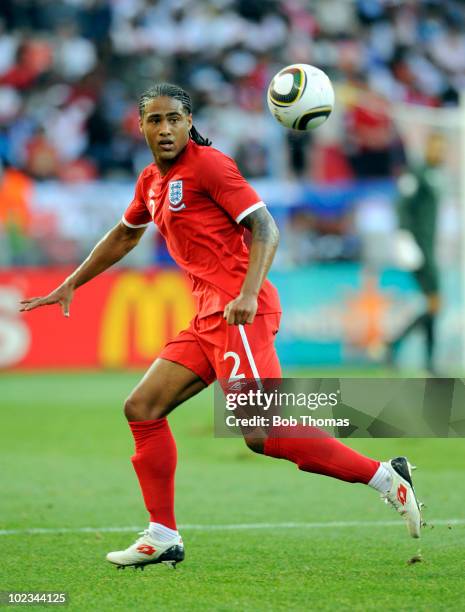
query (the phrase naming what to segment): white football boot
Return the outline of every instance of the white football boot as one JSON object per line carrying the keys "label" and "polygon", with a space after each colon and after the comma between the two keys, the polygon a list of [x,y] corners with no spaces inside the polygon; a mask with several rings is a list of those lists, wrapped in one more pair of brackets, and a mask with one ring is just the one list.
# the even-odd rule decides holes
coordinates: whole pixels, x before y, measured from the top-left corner
{"label": "white football boot", "polygon": [[382,463],[390,473],[392,477],[392,484],[389,491],[380,497],[388,504],[392,505],[401,515],[406,521],[409,533],[414,538],[419,538],[422,521],[421,512],[421,506],[416,497],[412,481],[411,472],[412,467],[405,457],[398,457]]}
{"label": "white football boot", "polygon": [[148,530],[140,532],[141,537],[133,544],[125,550],[111,552],[107,554],[106,558],[109,562],[118,566],[118,569],[124,569],[129,566],[143,570],[145,565],[161,563],[171,568],[175,569],[177,563],[184,560],[184,548],[182,538],[178,535],[168,542],[159,542],[151,537]]}

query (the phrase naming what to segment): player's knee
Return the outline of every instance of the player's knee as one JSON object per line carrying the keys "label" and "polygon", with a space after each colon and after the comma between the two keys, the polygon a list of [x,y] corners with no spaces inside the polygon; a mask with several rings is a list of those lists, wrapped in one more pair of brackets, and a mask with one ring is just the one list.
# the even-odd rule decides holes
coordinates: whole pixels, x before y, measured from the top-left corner
{"label": "player's knee", "polygon": [[245,435],[244,438],[245,442],[249,449],[256,453],[261,454],[265,453],[264,452],[264,438],[255,437],[253,436],[249,436]]}
{"label": "player's knee", "polygon": [[429,294],[427,300],[428,312],[433,315],[437,314],[440,309],[441,305],[440,296],[437,294]]}
{"label": "player's knee", "polygon": [[144,420],[145,410],[146,412],[146,407],[143,402],[137,399],[135,396],[131,395],[126,400],[124,404],[124,412],[126,417],[128,421]]}
{"label": "player's knee", "polygon": [[124,412],[128,421],[140,421],[157,419],[165,416],[165,409],[161,404],[155,401],[149,401],[142,396],[136,393],[129,396],[125,402],[124,407]]}

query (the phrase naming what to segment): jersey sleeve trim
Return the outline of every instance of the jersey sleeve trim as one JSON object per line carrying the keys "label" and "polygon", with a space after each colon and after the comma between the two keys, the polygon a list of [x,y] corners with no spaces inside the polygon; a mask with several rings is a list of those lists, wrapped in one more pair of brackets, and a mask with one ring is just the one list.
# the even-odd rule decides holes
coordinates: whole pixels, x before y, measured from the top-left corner
{"label": "jersey sleeve trim", "polygon": [[126,226],[135,229],[140,228],[147,227],[152,223],[151,221],[147,223],[136,225],[130,223],[125,219],[124,214],[121,220]]}
{"label": "jersey sleeve trim", "polygon": [[252,205],[243,211],[236,217],[235,222],[239,223],[247,216],[251,213],[260,208],[266,206],[264,202],[260,201]]}

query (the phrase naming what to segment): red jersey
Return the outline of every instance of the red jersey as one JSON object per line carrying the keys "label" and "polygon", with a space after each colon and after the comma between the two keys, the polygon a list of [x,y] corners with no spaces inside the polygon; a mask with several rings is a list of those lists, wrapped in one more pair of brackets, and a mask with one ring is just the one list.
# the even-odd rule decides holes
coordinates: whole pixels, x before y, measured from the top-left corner
{"label": "red jersey", "polygon": [[[149,225],[152,220],[165,239],[169,252],[178,265],[187,272],[192,281],[200,318],[222,311],[227,303],[239,295],[248,266],[249,252],[244,240],[244,228],[239,224],[242,219],[255,210],[265,205],[254,190],[242,176],[233,160],[214,148],[198,145],[190,140],[166,175],[162,176],[154,163],[147,166],[140,175],[136,184],[135,197],[125,212],[122,220],[127,226],[136,228]],[[259,294],[257,314],[282,312],[276,288],[266,279]]]}

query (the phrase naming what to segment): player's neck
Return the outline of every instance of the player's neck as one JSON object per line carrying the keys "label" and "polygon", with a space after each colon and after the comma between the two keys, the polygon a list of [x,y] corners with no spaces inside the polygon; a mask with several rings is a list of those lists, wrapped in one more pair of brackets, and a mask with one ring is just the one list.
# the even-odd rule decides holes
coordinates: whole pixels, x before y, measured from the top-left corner
{"label": "player's neck", "polygon": [[164,176],[170,171],[172,167],[176,162],[179,156],[179,154],[177,157],[171,160],[158,160],[155,158],[154,160],[157,167],[161,176],[163,177]]}
{"label": "player's neck", "polygon": [[186,144],[173,159],[164,160],[162,159],[158,159],[154,154],[154,160],[160,173],[162,177],[169,173],[169,172],[186,150],[188,146],[189,140]]}

